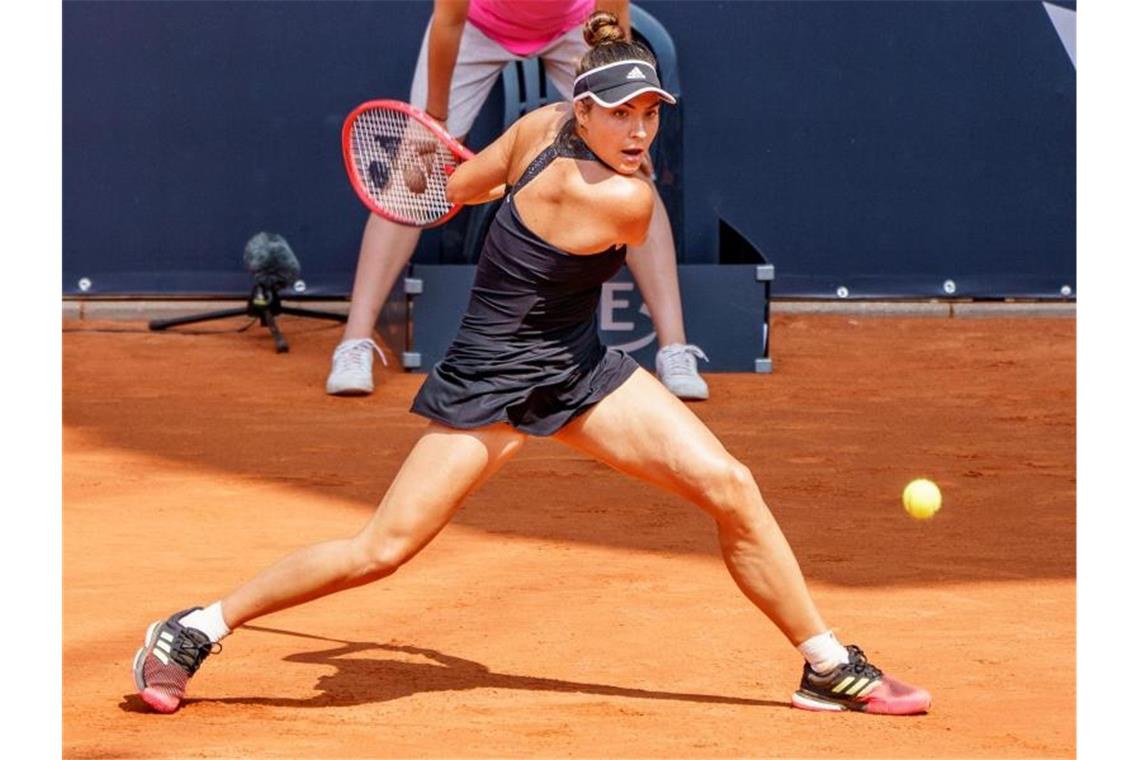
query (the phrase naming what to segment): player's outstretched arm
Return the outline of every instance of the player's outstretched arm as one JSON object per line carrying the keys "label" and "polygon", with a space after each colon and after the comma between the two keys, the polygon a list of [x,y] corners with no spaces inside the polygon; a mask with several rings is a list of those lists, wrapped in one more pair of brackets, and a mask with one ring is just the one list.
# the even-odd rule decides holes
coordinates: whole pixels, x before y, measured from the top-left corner
{"label": "player's outstretched arm", "polygon": [[516,122],[502,135],[486,148],[458,167],[448,180],[446,190],[448,201],[455,204],[470,205],[485,203],[503,196],[508,178],[510,160],[517,136],[520,122]]}

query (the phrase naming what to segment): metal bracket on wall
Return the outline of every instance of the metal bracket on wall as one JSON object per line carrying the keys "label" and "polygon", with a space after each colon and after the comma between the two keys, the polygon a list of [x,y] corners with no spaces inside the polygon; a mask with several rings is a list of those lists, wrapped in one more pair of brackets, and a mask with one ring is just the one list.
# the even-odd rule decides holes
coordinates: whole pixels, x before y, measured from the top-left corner
{"label": "metal bracket on wall", "polygon": [[[401,357],[401,361],[402,365],[405,370],[412,370],[422,368],[422,358],[420,353],[416,351],[403,351]],[[424,284],[421,278],[405,276],[404,281],[404,293],[406,297],[410,297],[422,294],[424,289]],[[409,338],[412,333],[409,327]]]}
{"label": "metal bracket on wall", "polygon": [[[762,329],[763,333],[763,349],[765,354],[770,354],[769,337],[769,316],[771,284],[775,277],[774,265],[770,264],[756,265],[756,281],[764,283],[763,287],[765,292]],[[773,366],[770,356],[756,358],[754,369],[755,373],[773,373]]]}

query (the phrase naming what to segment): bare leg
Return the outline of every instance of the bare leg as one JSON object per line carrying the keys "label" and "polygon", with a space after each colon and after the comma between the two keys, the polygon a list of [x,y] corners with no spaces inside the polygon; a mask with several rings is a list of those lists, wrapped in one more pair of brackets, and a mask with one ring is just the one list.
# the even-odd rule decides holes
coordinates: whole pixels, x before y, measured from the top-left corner
{"label": "bare leg", "polygon": [[678,279],[675,244],[667,212],[655,188],[655,205],[648,236],[644,244],[628,249],[627,263],[649,310],[660,346],[686,342]]}
{"label": "bare leg", "polygon": [[371,337],[381,309],[398,276],[403,272],[414,251],[420,235],[420,229],[400,225],[382,218],[371,213],[364,228],[352,292],[349,315],[342,340],[362,339]]}
{"label": "bare leg", "polygon": [[698,417],[648,373],[639,369],[627,382],[557,434],[557,439],[611,466],[686,497],[712,515],[716,522],[722,554],[729,572],[741,590],[796,646],[827,629],[809,593],[795,556],[766,505],[749,469],[732,457]]}
{"label": "bare leg", "polygon": [[222,613],[227,626],[232,629],[262,615],[307,602],[318,597],[365,584],[390,575],[422,549],[446,525],[468,495],[474,491],[519,449],[526,437],[504,424],[468,431],[458,431],[433,423],[414,446],[371,519],[355,537],[318,543],[291,553],[222,599]]}

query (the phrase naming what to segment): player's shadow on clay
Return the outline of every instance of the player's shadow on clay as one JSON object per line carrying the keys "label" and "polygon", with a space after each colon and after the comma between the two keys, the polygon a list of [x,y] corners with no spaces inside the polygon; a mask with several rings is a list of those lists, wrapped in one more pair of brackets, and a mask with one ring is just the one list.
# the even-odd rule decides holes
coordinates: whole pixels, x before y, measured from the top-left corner
{"label": "player's shadow on clay", "polygon": [[[577,693],[629,698],[788,708],[787,702],[702,694],[659,691],[492,672],[485,665],[429,649],[404,645],[338,641],[339,646],[318,651],[293,654],[283,658],[288,662],[333,666],[337,672],[319,678],[315,687],[320,693],[305,699],[265,697],[187,698],[183,706],[201,702],[307,708],[339,707],[390,701],[426,692],[459,691],[485,688]],[[421,660],[359,658],[351,655],[374,650],[414,656]],[[248,625],[243,629],[331,641],[337,640],[279,629]],[[124,711],[135,712],[149,710],[136,695],[128,695],[120,706]]]}

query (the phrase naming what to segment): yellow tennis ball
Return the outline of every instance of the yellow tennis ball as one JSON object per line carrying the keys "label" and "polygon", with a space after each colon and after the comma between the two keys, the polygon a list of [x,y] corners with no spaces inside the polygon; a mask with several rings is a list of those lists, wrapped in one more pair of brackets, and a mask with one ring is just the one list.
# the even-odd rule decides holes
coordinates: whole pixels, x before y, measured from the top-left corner
{"label": "yellow tennis ball", "polygon": [[906,510],[913,518],[923,520],[930,519],[941,508],[942,498],[939,488],[934,482],[926,479],[916,479],[909,483],[905,488],[902,495],[903,504]]}

